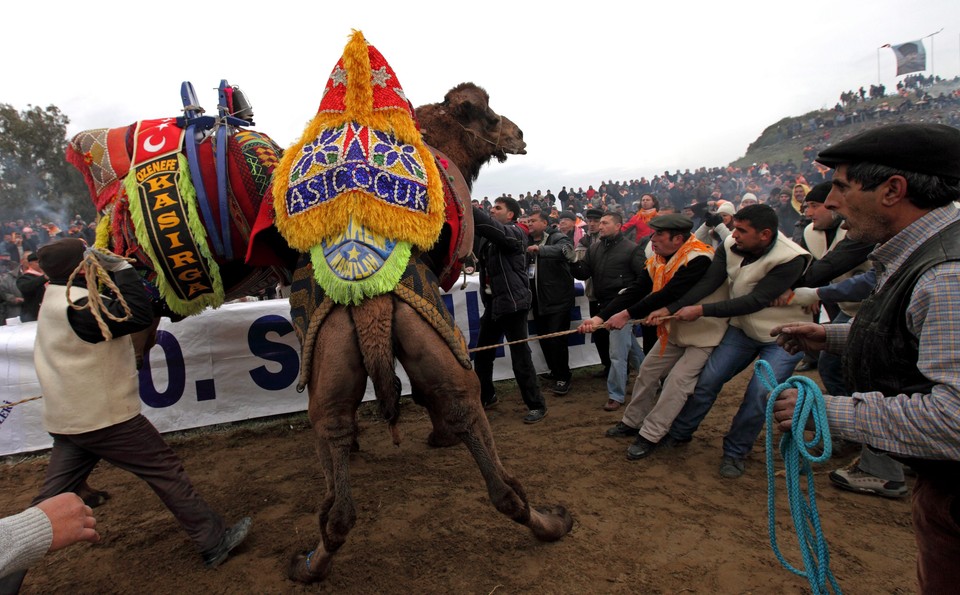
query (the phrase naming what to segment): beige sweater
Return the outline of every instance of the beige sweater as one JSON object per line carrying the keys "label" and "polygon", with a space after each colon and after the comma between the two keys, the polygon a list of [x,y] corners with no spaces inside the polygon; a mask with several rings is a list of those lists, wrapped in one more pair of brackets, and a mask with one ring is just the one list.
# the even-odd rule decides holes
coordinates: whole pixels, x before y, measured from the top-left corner
{"label": "beige sweater", "polygon": [[[67,316],[69,305],[66,296],[66,287],[52,284],[47,287],[39,315],[34,359],[43,397],[44,425],[48,432],[62,434],[79,434],[111,426],[131,419],[140,413],[139,383],[132,342],[129,335],[98,343],[89,343],[79,338],[70,326]],[[88,296],[86,290],[73,287],[71,291],[71,299],[76,300]]]}
{"label": "beige sweater", "polygon": [[[724,242],[724,246],[731,299],[749,294],[756,285],[773,268],[801,256],[805,257],[809,265],[811,254],[780,232],[773,248],[759,259],[746,266],[740,266],[744,258],[731,250],[734,240],[732,234]],[[768,343],[774,342],[776,338],[770,336],[770,332],[774,327],[791,322],[806,321],[810,318],[799,305],[790,305],[782,307],[768,307],[752,314],[730,318],[730,325],[739,328],[749,337],[759,342]]]}

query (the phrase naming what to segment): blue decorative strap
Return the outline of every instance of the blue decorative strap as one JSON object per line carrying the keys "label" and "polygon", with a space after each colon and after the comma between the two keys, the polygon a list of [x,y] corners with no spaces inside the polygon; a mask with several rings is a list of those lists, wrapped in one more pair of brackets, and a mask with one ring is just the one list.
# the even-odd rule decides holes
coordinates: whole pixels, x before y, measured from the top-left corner
{"label": "blue decorative strap", "polygon": [[[829,567],[829,553],[821,525],[815,498],[814,474],[811,464],[824,462],[832,456],[832,445],[827,420],[825,402],[818,385],[807,377],[797,375],[778,385],[770,363],[759,359],[755,365],[755,372],[770,392],[766,410],[766,456],[768,499],[768,530],[772,548],[777,558],[786,569],[807,579],[814,595],[831,592],[841,594],[840,587]],[[781,391],[793,387],[799,392],[792,420],[793,431],[784,432],[779,447],[785,466],[785,474],[789,505],[801,552],[804,570],[798,570],[786,561],[778,547],[775,522],[775,485],[773,439],[775,425],[773,410],[774,404]],[[804,441],[804,431],[809,421],[814,425],[814,437],[809,441]],[[804,474],[809,495],[803,496],[800,478]],[[822,443],[821,455],[815,455],[810,451]]]}
{"label": "blue decorative strap", "polygon": [[216,255],[222,257],[224,253],[223,245],[215,223],[210,205],[206,195],[197,149],[197,121],[212,119],[201,116],[202,110],[199,106],[193,85],[188,81],[184,81],[181,86],[181,96],[184,107],[185,146],[190,173],[201,212],[204,225]]}

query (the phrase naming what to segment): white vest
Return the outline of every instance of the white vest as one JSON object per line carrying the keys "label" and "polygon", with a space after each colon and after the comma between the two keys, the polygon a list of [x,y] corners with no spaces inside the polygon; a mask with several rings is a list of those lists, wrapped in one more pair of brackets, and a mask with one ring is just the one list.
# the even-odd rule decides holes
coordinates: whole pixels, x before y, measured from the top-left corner
{"label": "white vest", "polygon": [[[731,249],[734,244],[734,239],[732,235],[725,240],[723,248],[726,252],[728,281],[731,299],[745,296],[775,267],[788,262],[802,255],[808,265],[810,261],[810,254],[779,231],[777,238],[771,250],[756,261],[741,267],[744,257],[734,253]],[[755,313],[731,318],[730,325],[739,328],[751,339],[765,343],[775,342],[776,338],[770,336],[770,332],[774,327],[791,322],[807,321],[811,318],[798,304],[779,307],[767,307]]]}
{"label": "white vest", "polygon": [[[673,319],[668,322],[669,342],[679,347],[714,347],[718,345],[727,329],[728,323],[728,318],[707,317],[703,316],[692,322],[680,321]],[[693,305],[699,305],[728,300],[728,286],[724,283],[710,295]],[[688,262],[699,256],[707,256],[712,260],[715,253],[692,251],[687,255]],[[647,269],[650,276],[654,278],[653,265],[648,261]]]}
{"label": "white vest", "polygon": [[[132,340],[129,335],[97,343],[89,343],[79,338],[70,325],[67,316],[69,305],[66,295],[66,287],[52,284],[47,287],[39,314],[34,356],[35,368],[41,385],[44,423],[47,432],[62,434],[79,434],[111,426],[131,419],[140,413],[139,383]],[[75,301],[88,295],[85,289],[73,287],[70,296]]]}
{"label": "white vest", "polygon": [[[808,249],[814,258],[818,260],[823,258],[827,253],[834,249],[839,242],[846,236],[846,230],[838,228],[833,242],[827,247],[826,242],[826,232],[814,230],[812,222],[804,228],[803,237]],[[837,283],[872,268],[870,262],[866,260],[853,269],[833,279],[830,283]],[[847,316],[854,317],[859,309],[861,302],[838,302],[838,306]]]}

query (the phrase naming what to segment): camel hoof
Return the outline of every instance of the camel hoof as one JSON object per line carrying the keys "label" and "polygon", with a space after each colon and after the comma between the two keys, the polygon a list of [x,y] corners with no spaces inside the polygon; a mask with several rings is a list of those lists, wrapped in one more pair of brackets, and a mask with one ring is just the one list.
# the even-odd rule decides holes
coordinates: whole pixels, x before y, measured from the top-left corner
{"label": "camel hoof", "polygon": [[445,448],[457,445],[460,441],[459,437],[445,434],[439,434],[434,431],[429,434],[427,441],[427,446],[434,448]]}
{"label": "camel hoof", "polygon": [[314,572],[311,572],[307,565],[308,553],[300,553],[294,555],[290,561],[288,569],[288,576],[291,580],[305,584],[310,584],[324,580],[328,574],[330,565],[329,560]]}
{"label": "camel hoof", "polygon": [[573,519],[565,507],[559,505],[550,507],[541,507],[535,508],[531,517],[531,521],[530,528],[538,540],[546,542],[552,542],[560,539],[572,530],[573,524]]}

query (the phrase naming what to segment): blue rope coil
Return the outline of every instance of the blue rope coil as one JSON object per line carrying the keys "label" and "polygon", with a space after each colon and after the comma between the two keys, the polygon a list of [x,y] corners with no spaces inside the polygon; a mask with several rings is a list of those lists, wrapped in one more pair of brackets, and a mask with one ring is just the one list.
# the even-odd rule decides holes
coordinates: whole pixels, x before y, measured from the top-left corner
{"label": "blue rope coil", "polygon": [[[807,579],[814,595],[829,593],[828,584],[834,593],[840,594],[841,590],[829,567],[829,553],[821,525],[815,497],[814,473],[811,464],[824,462],[832,456],[832,445],[827,421],[825,401],[818,385],[807,377],[796,375],[779,384],[769,363],[759,359],[755,364],[755,373],[770,392],[766,408],[766,434],[765,438],[768,498],[768,529],[771,546],[778,560],[784,568]],[[803,563],[804,570],[799,570],[786,561],[778,545],[776,533],[775,490],[773,439],[775,425],[773,407],[775,401],[782,391],[791,387],[798,391],[797,402],[792,421],[793,430],[783,433],[779,445],[780,453],[784,461],[788,501]],[[806,441],[803,434],[808,422],[812,422],[814,429],[813,439]],[[804,495],[800,477],[805,475],[808,494]],[[815,456],[812,451],[822,444],[821,454]]]}

